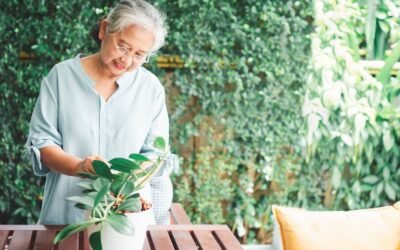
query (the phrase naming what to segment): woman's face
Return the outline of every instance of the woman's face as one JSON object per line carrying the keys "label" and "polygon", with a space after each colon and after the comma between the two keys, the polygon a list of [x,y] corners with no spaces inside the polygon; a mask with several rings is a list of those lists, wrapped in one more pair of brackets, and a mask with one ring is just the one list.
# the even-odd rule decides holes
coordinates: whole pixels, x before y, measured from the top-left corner
{"label": "woman's face", "polygon": [[102,41],[100,52],[100,59],[103,67],[111,77],[117,77],[128,71],[133,71],[144,63],[146,58],[147,57],[154,42],[154,37],[153,33],[139,26],[129,26],[122,31],[110,34],[105,32],[107,21],[102,21],[99,37]]}

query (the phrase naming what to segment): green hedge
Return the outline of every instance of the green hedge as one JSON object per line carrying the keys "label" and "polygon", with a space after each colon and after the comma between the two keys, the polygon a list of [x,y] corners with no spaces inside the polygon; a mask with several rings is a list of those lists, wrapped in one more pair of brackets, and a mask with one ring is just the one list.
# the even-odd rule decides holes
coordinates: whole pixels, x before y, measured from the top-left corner
{"label": "green hedge", "polygon": [[[175,178],[176,200],[183,203],[195,223],[227,223],[234,228],[243,241],[269,241],[271,228],[270,205],[275,202],[286,203],[290,200],[285,191],[288,178],[300,168],[301,149],[298,142],[303,129],[301,113],[301,104],[310,53],[310,40],[308,35],[312,28],[312,1],[237,0],[223,1],[175,1],[159,0],[155,3],[167,13],[170,33],[166,45],[159,54],[179,54],[185,63],[182,69],[161,69],[153,62],[146,66],[158,74],[167,88],[171,127],[171,138],[175,152],[182,156],[182,172]],[[25,1],[23,6],[17,1],[1,2],[0,46],[5,49],[0,60],[0,108],[1,112],[0,149],[0,187],[2,191],[0,202],[0,223],[33,223],[38,216],[43,180],[34,176],[28,163],[21,159],[30,117],[38,92],[41,79],[56,62],[72,57],[78,53],[95,51],[96,45],[88,37],[89,28],[103,16],[111,1]],[[22,51],[35,56],[24,60],[18,59]]]}
{"label": "green hedge", "polygon": [[170,23],[172,33],[170,37],[170,50],[182,56],[186,64],[185,68],[174,71],[171,81],[180,93],[175,102],[176,106],[172,115],[172,129],[174,145],[180,149],[194,148],[196,154],[185,153],[182,175],[177,177],[176,185],[176,196],[190,214],[195,223],[227,223],[233,227],[244,242],[266,242],[270,240],[271,218],[270,207],[271,203],[287,203],[287,198],[280,190],[286,184],[286,173],[301,166],[295,161],[300,157],[300,147],[298,143],[302,130],[301,103],[308,62],[310,57],[310,43],[308,34],[312,31],[312,1],[182,1],[179,5],[179,18],[173,18]]}

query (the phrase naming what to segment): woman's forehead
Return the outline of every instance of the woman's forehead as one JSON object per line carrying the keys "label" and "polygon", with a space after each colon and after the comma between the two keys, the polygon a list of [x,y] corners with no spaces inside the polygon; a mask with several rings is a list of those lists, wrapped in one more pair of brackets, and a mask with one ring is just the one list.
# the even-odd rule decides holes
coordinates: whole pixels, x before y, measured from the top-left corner
{"label": "woman's forehead", "polygon": [[121,30],[118,35],[118,39],[133,48],[138,49],[145,51],[150,51],[151,47],[153,46],[154,40],[154,36],[153,32],[149,31],[149,30],[136,25],[131,25]]}

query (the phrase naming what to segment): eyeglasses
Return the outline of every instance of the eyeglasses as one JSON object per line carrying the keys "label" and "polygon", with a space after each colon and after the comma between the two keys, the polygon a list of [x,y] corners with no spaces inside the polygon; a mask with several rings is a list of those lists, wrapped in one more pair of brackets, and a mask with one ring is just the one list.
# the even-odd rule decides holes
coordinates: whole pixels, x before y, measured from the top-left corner
{"label": "eyeglasses", "polygon": [[148,63],[150,59],[151,53],[142,54],[138,54],[138,52],[125,47],[119,45],[115,40],[114,34],[110,34],[113,38],[114,45],[118,52],[123,56],[131,56],[133,59],[134,60],[139,63]]}

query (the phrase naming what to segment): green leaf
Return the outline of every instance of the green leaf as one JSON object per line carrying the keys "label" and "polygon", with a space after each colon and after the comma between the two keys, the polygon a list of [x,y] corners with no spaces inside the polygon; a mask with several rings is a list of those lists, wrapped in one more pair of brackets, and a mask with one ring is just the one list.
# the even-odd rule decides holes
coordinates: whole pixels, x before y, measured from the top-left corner
{"label": "green leaf", "polygon": [[112,193],[116,194],[119,193],[120,190],[126,178],[127,177],[120,176],[115,179],[114,180],[111,185],[110,189]]}
{"label": "green leaf", "polygon": [[364,177],[362,181],[365,183],[372,185],[376,184],[380,179],[377,176],[373,175],[369,175],[369,176]]}
{"label": "green leaf", "polygon": [[112,181],[112,178],[113,176],[108,165],[102,161],[98,160],[94,160],[93,163],[93,167],[97,175],[104,178],[109,179],[107,180]]}
{"label": "green leaf", "polygon": [[385,182],[381,181],[383,182],[379,182],[379,183],[376,187],[376,193],[378,197],[382,192],[384,188],[384,184],[383,183]]}
{"label": "green leaf", "polygon": [[70,225],[65,228],[59,232],[53,240],[54,244],[58,244],[61,241],[65,239],[71,235],[78,232],[82,231],[91,225],[94,224],[94,221],[86,221],[82,222]]}
{"label": "green leaf", "polygon": [[139,198],[140,196],[140,194],[138,193],[133,193],[135,194],[131,194],[131,195],[127,197],[127,199],[132,198]]}
{"label": "green leaf", "polygon": [[389,199],[394,201],[396,198],[396,192],[394,188],[389,184],[391,183],[386,182],[384,186],[384,189],[386,194],[389,198]]}
{"label": "green leaf", "polygon": [[385,130],[383,133],[383,141],[384,147],[386,151],[390,151],[392,148],[395,142],[395,141],[392,135],[390,130]]}
{"label": "green leaf", "polygon": [[347,37],[351,50],[353,53],[355,61],[359,61],[360,57],[359,53],[359,49],[358,45],[359,43],[357,37],[354,32],[350,32],[346,35],[349,37]]}
{"label": "green leaf", "polygon": [[85,172],[81,172],[76,175],[84,178],[92,179],[96,179],[98,177],[96,176]]}
{"label": "green leaf", "polygon": [[135,231],[134,229],[134,225],[132,223],[125,215],[117,214],[113,214],[108,217],[106,221],[109,223],[114,230],[122,234],[129,235],[134,235]]}
{"label": "green leaf", "polygon": [[140,211],[142,206],[141,205],[141,201],[139,197],[135,198],[130,198],[124,201],[118,208],[119,211],[123,210],[128,211],[135,212]]}
{"label": "green leaf", "polygon": [[163,137],[157,137],[154,141],[153,146],[154,144],[154,147],[163,151],[165,151],[166,147],[166,145],[165,141]]}
{"label": "green leaf", "polygon": [[353,194],[356,194],[357,196],[360,195],[361,191],[361,186],[359,181],[355,181],[352,186],[352,190]]}
{"label": "green leaf", "polygon": [[376,29],[376,18],[377,4],[377,0],[368,0],[367,14],[366,27],[365,35],[366,33],[367,50],[367,59],[374,59],[374,45]]}
{"label": "green leaf", "polygon": [[79,186],[85,189],[93,189],[93,185],[91,184],[94,184],[90,181],[81,181],[83,182],[79,182],[78,185]]}
{"label": "green leaf", "polygon": [[386,21],[380,20],[379,19],[378,24],[380,28],[385,34],[389,33],[390,28],[389,24]]}
{"label": "green leaf", "polygon": [[386,39],[387,41],[386,35],[381,29],[379,25],[376,30],[375,38],[374,51],[374,58],[380,60],[384,60],[385,56],[385,52],[387,44]]}
{"label": "green leaf", "polygon": [[101,201],[107,193],[109,190],[111,185],[112,184],[108,183],[106,185],[101,188],[96,197],[94,203],[94,207],[96,207]]}
{"label": "green leaf", "polygon": [[96,179],[93,183],[93,187],[96,191],[100,191],[103,187],[110,183],[111,182],[107,179],[103,178],[100,178]]}
{"label": "green leaf", "polygon": [[392,50],[392,54],[386,58],[385,63],[383,67],[379,73],[375,78],[383,84],[386,85],[389,83],[391,75],[391,71],[394,64],[399,60],[400,56],[400,43],[398,43],[396,47]]}
{"label": "green leaf", "polygon": [[90,246],[91,246],[93,250],[102,250],[101,237],[101,230],[92,233],[89,238]]}
{"label": "green leaf", "polygon": [[385,167],[383,170],[383,176],[385,180],[388,180],[390,177],[390,171],[388,167]]}
{"label": "green leaf", "polygon": [[74,206],[79,209],[86,210],[91,210],[92,208],[86,205],[80,203],[76,203]]}
{"label": "green leaf", "polygon": [[130,153],[129,158],[134,159],[134,160],[143,162],[150,161],[150,159],[143,155],[139,154],[131,154]]}
{"label": "green leaf", "polygon": [[83,192],[81,193],[85,194],[95,192],[97,191],[94,189],[85,189],[81,191]]}
{"label": "green leaf", "polygon": [[94,200],[91,197],[87,196],[74,196],[66,198],[67,200],[83,204],[88,206],[92,208],[93,208],[94,204]]}
{"label": "green leaf", "polygon": [[115,158],[108,162],[112,164],[111,169],[126,173],[130,173],[132,171],[140,168],[135,162],[130,159],[126,158]]}
{"label": "green leaf", "polygon": [[124,196],[128,196],[129,195],[133,192],[135,187],[132,181],[128,181],[125,185],[121,191],[121,192]]}
{"label": "green leaf", "polygon": [[337,189],[340,187],[341,179],[341,175],[340,171],[338,167],[334,167],[333,169],[332,176],[332,183],[334,188]]}
{"label": "green leaf", "polygon": [[387,12],[381,10],[377,10],[376,13],[376,17],[379,19],[386,19],[387,17]]}

